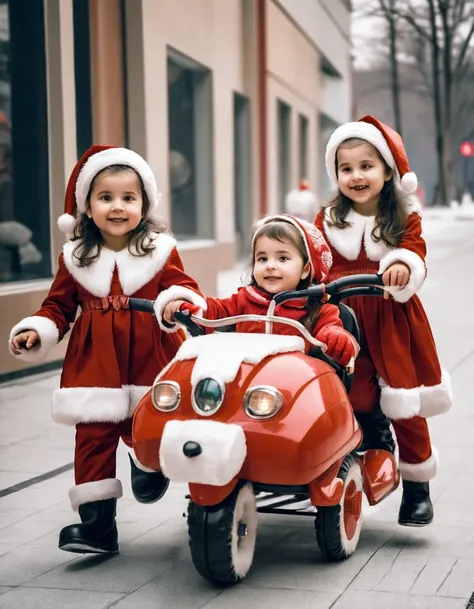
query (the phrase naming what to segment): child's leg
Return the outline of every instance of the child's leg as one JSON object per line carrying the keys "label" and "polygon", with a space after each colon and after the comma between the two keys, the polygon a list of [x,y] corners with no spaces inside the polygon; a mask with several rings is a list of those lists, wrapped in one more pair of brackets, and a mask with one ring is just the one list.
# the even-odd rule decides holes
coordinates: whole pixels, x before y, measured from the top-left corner
{"label": "child's leg", "polygon": [[363,433],[363,443],[358,449],[362,451],[370,449],[383,449],[393,454],[395,450],[395,444],[390,427],[390,421],[382,412],[380,406],[380,389],[375,368],[368,352],[362,343],[361,351],[357,359],[353,383],[349,396],[355,414]]}
{"label": "child's leg", "polygon": [[428,427],[426,419],[419,417],[414,417],[409,419],[393,420],[392,422],[396,435],[399,448],[399,465],[403,483],[403,496],[399,514],[399,524],[406,526],[425,526],[433,521],[433,508],[430,497],[429,482],[436,475],[437,465],[437,454],[431,445]]}
{"label": "child's leg", "polygon": [[[169,480],[159,471],[151,470],[139,462],[132,450],[129,454],[131,469],[131,484],[133,495],[138,502],[146,504],[158,501],[165,493],[169,485]],[[129,448],[133,448],[132,437],[132,418],[130,418],[120,424],[120,434],[123,441]]]}
{"label": "child's leg", "polygon": [[70,490],[69,495],[73,509],[78,511],[81,519],[81,524],[70,525],[60,530],[59,547],[66,551],[86,553],[99,553],[116,552],[118,548],[115,516],[116,510],[116,500],[122,496],[122,484],[116,477],[116,450],[120,436],[119,425],[112,423],[90,423],[76,425],[75,460],[74,464],[76,485]]}

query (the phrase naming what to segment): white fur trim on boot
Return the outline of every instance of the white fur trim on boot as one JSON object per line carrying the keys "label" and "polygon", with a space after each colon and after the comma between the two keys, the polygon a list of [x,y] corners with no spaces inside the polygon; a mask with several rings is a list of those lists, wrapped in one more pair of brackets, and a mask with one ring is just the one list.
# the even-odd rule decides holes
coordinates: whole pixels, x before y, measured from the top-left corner
{"label": "white fur trim on boot", "polygon": [[107,479],[80,484],[73,487],[69,490],[69,496],[72,508],[75,512],[82,505],[90,502],[104,500],[113,498],[118,499],[122,497],[122,485],[119,479]]}
{"label": "white fur trim on boot", "polygon": [[381,394],[380,403],[382,411],[388,418],[393,420],[404,419],[408,419],[419,415],[420,411],[420,397],[419,388],[406,389],[402,388],[394,388],[388,385],[380,378],[379,383],[381,390]]}
{"label": "white fur trim on boot", "polygon": [[399,468],[402,479],[406,481],[417,482],[427,482],[434,478],[436,474],[439,462],[438,450],[433,446],[431,448],[432,452],[431,456],[425,461],[418,464],[413,464],[407,463],[401,460],[399,462]]}
{"label": "white fur trim on boot", "polygon": [[161,292],[156,299],[154,306],[155,315],[161,328],[164,332],[171,333],[175,332],[180,328],[176,324],[171,327],[168,327],[163,324],[163,311],[167,304],[175,300],[185,300],[199,307],[202,311],[206,311],[207,307],[205,299],[193,290],[183,286],[175,285]]}
{"label": "white fur trim on boot", "polygon": [[425,264],[421,258],[415,253],[409,250],[402,248],[393,250],[381,259],[378,273],[382,274],[393,264],[399,262],[406,264],[410,270],[410,277],[407,285],[403,288],[386,286],[384,289],[390,293],[396,301],[402,303],[406,302],[416,293],[422,288],[426,275],[426,269]]}
{"label": "white fur trim on boot", "polygon": [[[25,318],[13,327],[10,333],[10,340],[18,334],[28,330],[33,330],[38,333],[41,342],[28,350],[23,349],[20,355],[15,355],[19,359],[30,362],[40,362],[45,358],[53,347],[57,344],[59,335],[58,329],[55,323],[47,317],[38,315]],[[10,346],[10,352],[13,354]]]}
{"label": "white fur trim on boot", "polygon": [[53,394],[52,417],[54,421],[67,425],[74,425],[78,423],[107,422],[118,423],[129,418],[130,400],[128,388],[84,387],[58,388]]}
{"label": "white fur trim on boot", "polygon": [[420,395],[420,411],[419,416],[427,418],[448,412],[451,408],[453,403],[453,398],[451,384],[451,378],[449,374],[446,370],[442,370],[442,378],[440,384],[432,386],[424,386],[419,389]]}

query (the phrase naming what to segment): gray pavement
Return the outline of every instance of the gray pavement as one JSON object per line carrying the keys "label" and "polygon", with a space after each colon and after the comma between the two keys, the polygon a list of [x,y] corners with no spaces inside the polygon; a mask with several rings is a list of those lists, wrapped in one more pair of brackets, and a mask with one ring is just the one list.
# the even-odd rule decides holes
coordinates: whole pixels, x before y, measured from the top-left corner
{"label": "gray pavement", "polygon": [[[443,363],[452,374],[456,404],[451,414],[431,421],[433,441],[440,451],[440,473],[431,486],[436,512],[434,524],[421,530],[398,527],[396,519],[400,497],[400,490],[377,507],[365,509],[365,525],[357,552],[348,562],[327,564],[318,550],[310,518],[260,515],[256,559],[248,578],[238,586],[226,590],[210,587],[194,570],[187,546],[185,485],[172,485],[162,501],[150,506],[137,505],[131,494],[126,448],[120,447],[118,473],[124,484],[124,496],[118,507],[120,554],[110,557],[73,555],[56,549],[59,528],[78,519],[70,508],[66,490],[74,483],[71,469],[32,484],[35,479],[72,463],[74,430],[50,422],[50,397],[60,378],[57,373],[41,375],[0,386],[0,609],[76,608],[207,609],[252,609],[261,607],[314,609],[464,609],[474,589],[474,478],[469,470],[474,456],[474,415],[470,382],[474,369],[474,287],[468,280],[474,267],[474,222],[456,222],[448,215],[430,213],[424,223],[430,249],[429,272],[422,297],[432,323]],[[228,293],[240,279],[240,268],[221,276],[220,293]]]}

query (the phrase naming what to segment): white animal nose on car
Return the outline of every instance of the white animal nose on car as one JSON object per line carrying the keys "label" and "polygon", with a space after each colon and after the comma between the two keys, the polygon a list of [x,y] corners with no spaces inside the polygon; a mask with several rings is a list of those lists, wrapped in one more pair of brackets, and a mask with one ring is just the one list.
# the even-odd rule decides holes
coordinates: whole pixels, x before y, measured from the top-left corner
{"label": "white animal nose on car", "polygon": [[202,449],[200,444],[196,442],[192,441],[188,441],[184,444],[183,448],[183,452],[186,457],[192,458],[198,456],[202,453]]}

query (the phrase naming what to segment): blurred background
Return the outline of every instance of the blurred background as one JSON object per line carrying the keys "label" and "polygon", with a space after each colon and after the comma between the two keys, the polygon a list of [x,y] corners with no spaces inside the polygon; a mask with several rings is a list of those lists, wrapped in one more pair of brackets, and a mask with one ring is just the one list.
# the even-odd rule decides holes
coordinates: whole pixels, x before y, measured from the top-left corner
{"label": "blurred background", "polygon": [[[9,327],[38,308],[49,288],[63,240],[55,222],[62,212],[65,186],[75,162],[92,143],[126,146],[138,151],[151,163],[162,195],[161,212],[177,239],[186,270],[198,280],[204,292],[215,294],[218,273],[231,268],[246,256],[253,222],[264,214],[288,210],[288,193],[311,195],[312,205],[320,205],[332,195],[324,164],[324,151],[329,136],[338,125],[370,112],[402,133],[413,169],[418,175],[423,204],[445,206],[469,202],[474,191],[474,0],[157,0],[0,0],[0,291],[1,341],[6,347]],[[5,349],[0,351],[0,380],[25,373],[25,365],[13,359]],[[60,344],[47,365],[57,366],[65,346]]]}

